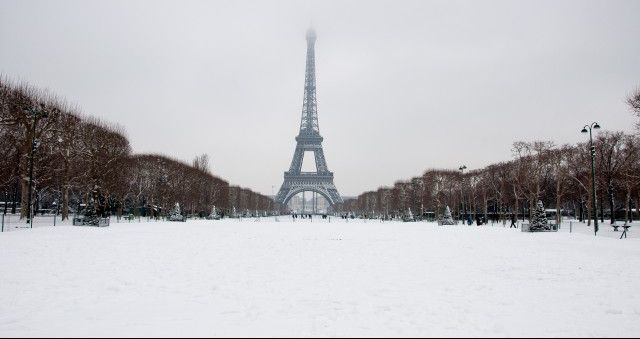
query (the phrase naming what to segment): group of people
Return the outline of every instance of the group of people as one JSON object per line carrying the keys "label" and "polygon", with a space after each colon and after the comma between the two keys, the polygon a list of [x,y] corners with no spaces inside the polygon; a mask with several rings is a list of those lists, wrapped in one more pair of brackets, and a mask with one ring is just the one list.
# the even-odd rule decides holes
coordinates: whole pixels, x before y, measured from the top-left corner
{"label": "group of people", "polygon": [[[478,216],[476,219],[476,225],[479,226],[488,224],[487,218],[483,216]],[[517,223],[517,218],[515,214],[511,214],[510,221],[510,228],[518,228]],[[472,224],[472,220],[470,215],[467,223],[470,225]]]}
{"label": "group of people", "polygon": [[[477,226],[487,225],[489,220],[484,216],[477,216],[475,221]],[[518,228],[517,223],[517,218],[515,214],[511,214],[510,221],[510,228]],[[355,214],[351,213],[344,213],[340,215],[341,219],[345,220],[352,219],[356,218]],[[306,214],[299,215],[295,213],[292,215],[294,219],[300,217],[303,219],[307,218],[311,219],[313,215],[309,214],[305,215]],[[469,214],[466,221],[468,225],[472,225],[473,223],[472,215]],[[388,218],[381,217],[380,220],[389,220],[392,218],[386,217]],[[327,214],[323,215],[323,219],[327,219]],[[367,217],[365,214],[364,216],[365,220]]]}
{"label": "group of people", "polygon": [[303,214],[293,213],[292,216],[293,219],[299,219],[297,218],[304,219],[312,219],[312,214]]}
{"label": "group of people", "polygon": [[[293,213],[292,216],[293,219],[299,219],[297,218],[304,219],[312,219],[313,217],[313,215],[311,214],[303,214]],[[322,217],[322,219],[327,219],[327,214],[323,214]]]}

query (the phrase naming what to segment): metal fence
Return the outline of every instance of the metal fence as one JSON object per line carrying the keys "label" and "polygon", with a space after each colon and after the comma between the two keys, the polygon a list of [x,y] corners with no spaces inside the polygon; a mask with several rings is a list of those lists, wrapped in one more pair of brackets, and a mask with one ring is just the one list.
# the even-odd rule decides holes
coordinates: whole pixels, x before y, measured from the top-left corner
{"label": "metal fence", "polygon": [[[75,215],[70,215],[68,220],[62,221],[61,215],[49,214],[39,214],[34,217],[32,222],[28,223],[26,218],[20,219],[20,214],[6,214],[0,213],[0,232],[9,232],[24,229],[44,227],[67,226],[72,226]],[[164,218],[156,218],[136,216],[111,216],[109,219],[109,223],[132,223],[151,222],[164,221]]]}
{"label": "metal fence", "polygon": [[69,225],[71,221],[66,221],[62,222],[60,216],[52,214],[38,215],[33,218],[33,221],[28,223],[26,217],[25,219],[21,219],[19,214],[6,214],[0,213],[0,232],[9,232],[18,230],[23,229],[43,227],[51,227],[59,225]]}

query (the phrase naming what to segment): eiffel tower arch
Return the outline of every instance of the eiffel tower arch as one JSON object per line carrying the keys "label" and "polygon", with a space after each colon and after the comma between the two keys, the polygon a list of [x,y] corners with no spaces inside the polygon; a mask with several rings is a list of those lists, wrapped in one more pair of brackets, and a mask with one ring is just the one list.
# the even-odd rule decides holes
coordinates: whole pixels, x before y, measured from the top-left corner
{"label": "eiffel tower arch", "polygon": [[[334,173],[329,171],[322,146],[323,139],[319,132],[318,115],[316,96],[315,55],[316,32],[311,28],[306,34],[307,46],[307,51],[304,92],[302,114],[299,133],[296,139],[296,147],[289,170],[284,173],[284,181],[276,197],[276,202],[285,207],[291,198],[301,192],[315,192],[324,197],[331,206],[344,202],[334,184]],[[316,166],[316,172],[304,172],[302,168],[304,157],[306,152],[313,152]]]}

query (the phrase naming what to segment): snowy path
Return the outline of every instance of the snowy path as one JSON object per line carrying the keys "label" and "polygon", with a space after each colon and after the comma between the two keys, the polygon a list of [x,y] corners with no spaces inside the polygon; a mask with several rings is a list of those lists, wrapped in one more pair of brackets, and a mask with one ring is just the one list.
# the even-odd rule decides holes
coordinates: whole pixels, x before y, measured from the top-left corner
{"label": "snowy path", "polygon": [[635,293],[640,279],[640,238],[621,240],[576,233],[527,234],[499,227],[439,227],[423,223],[331,222],[262,222],[244,221],[190,221],[186,223],[147,223],[115,224],[109,228],[45,227],[0,234],[0,337],[25,336],[425,336],[640,336],[640,296]]}

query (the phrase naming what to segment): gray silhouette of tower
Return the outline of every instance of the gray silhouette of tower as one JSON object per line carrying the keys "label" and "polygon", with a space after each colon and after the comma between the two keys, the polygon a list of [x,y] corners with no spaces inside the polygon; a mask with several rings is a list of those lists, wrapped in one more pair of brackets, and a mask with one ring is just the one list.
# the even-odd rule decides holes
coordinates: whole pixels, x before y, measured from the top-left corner
{"label": "gray silhouette of tower", "polygon": [[[316,96],[315,51],[316,34],[313,29],[309,29],[306,36],[307,44],[307,50],[305,80],[303,104],[299,134],[296,138],[297,143],[290,169],[284,173],[284,181],[276,197],[276,202],[284,206],[288,203],[290,199],[298,193],[308,191],[315,192],[323,196],[332,206],[343,201],[333,182],[334,174],[328,170],[322,146],[323,139],[319,132],[318,115]],[[302,172],[302,166],[305,152],[314,152],[316,172]]]}

